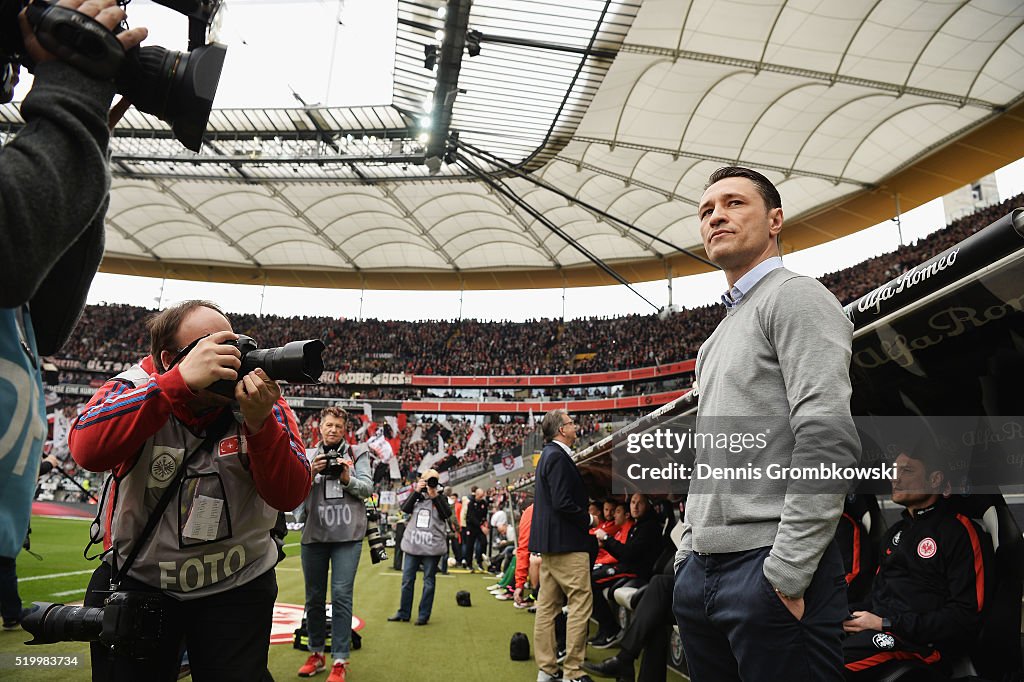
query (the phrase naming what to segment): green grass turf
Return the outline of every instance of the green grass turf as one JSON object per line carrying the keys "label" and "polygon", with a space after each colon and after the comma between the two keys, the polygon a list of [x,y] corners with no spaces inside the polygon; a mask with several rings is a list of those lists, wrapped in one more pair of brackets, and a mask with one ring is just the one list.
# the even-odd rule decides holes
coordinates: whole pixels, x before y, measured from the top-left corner
{"label": "green grass turf", "polygon": [[[534,660],[516,662],[509,659],[509,641],[513,632],[526,632],[533,646],[533,615],[491,597],[485,588],[497,581],[491,576],[453,572],[447,577],[438,574],[433,613],[429,625],[417,628],[410,623],[390,623],[385,620],[398,609],[401,575],[391,568],[391,561],[374,566],[364,549],[355,587],[355,614],[367,622],[362,631],[363,647],[351,655],[350,682],[443,681],[454,679],[508,681],[537,679]],[[33,601],[76,602],[82,600],[93,564],[84,560],[82,553],[88,530],[88,521],[33,517],[32,550],[44,557],[41,562],[23,551],[18,558],[19,592],[26,605]],[[26,648],[27,633],[22,631],[0,632],[0,680],[90,680],[87,644],[71,642]],[[300,605],[305,602],[297,533],[288,535],[287,558],[278,566],[279,602]],[[295,673],[308,654],[292,648],[288,643],[270,647],[269,666],[276,681],[298,679]],[[24,668],[12,669],[10,657],[14,655],[79,656],[80,667],[70,669]],[[464,589],[472,593],[472,608],[457,607],[454,593]],[[591,660],[602,660],[617,650],[587,650]],[[414,608],[418,606],[422,575],[418,577]],[[44,577],[76,571],[88,571],[77,575],[58,577]],[[326,674],[312,678],[324,681]]]}

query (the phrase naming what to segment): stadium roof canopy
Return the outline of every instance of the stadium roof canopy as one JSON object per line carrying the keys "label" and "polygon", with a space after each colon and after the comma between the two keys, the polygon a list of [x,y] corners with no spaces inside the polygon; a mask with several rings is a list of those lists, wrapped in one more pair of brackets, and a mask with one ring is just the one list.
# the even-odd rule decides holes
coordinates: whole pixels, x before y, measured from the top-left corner
{"label": "stadium roof canopy", "polygon": [[[800,249],[876,224],[1024,156],[1024,3],[1007,0],[557,0],[399,0],[393,101],[385,107],[214,110],[201,154],[182,149],[164,122],[133,110],[120,124],[112,144],[114,176],[104,271],[236,283],[391,289],[481,289],[603,284],[614,281],[572,244],[580,245],[632,282],[707,270],[679,247],[701,252],[695,206],[710,171],[733,163],[761,169],[779,185],[786,209],[785,249]],[[0,111],[8,135],[22,123],[15,108]],[[436,70],[424,68],[427,56],[436,58]]]}

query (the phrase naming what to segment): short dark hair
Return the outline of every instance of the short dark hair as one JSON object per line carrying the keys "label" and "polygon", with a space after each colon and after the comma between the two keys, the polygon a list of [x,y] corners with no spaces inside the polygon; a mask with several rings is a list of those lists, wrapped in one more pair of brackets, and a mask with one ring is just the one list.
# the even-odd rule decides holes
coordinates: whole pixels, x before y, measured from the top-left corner
{"label": "short dark hair", "polygon": [[705,186],[705,190],[717,182],[730,177],[741,177],[749,180],[755,185],[765,204],[767,211],[782,207],[781,196],[774,184],[766,177],[760,173],[748,168],[737,166],[721,167],[712,173]]}
{"label": "short dark hair", "polygon": [[173,352],[178,352],[174,338],[183,320],[193,311],[204,306],[228,318],[217,304],[206,300],[185,300],[151,316],[145,324],[151,336],[150,347],[150,352],[156,368],[159,373],[163,373],[167,371],[160,358],[161,351],[165,350]]}

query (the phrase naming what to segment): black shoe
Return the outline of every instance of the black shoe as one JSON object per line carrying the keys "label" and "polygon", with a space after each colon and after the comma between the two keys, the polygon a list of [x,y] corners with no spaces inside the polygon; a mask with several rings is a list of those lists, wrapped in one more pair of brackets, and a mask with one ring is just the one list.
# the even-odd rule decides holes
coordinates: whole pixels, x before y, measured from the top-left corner
{"label": "black shoe", "polygon": [[556,659],[558,664],[562,664],[567,656],[567,649],[563,648],[559,648],[556,653]]}
{"label": "black shoe", "polygon": [[408,622],[410,619],[406,617],[403,617],[398,614],[395,614],[387,619],[388,622]]}
{"label": "black shoe", "polygon": [[415,621],[414,625],[419,626],[423,626],[427,624],[428,624],[428,619],[419,618]]}
{"label": "black shoe", "polygon": [[620,638],[618,632],[609,635],[599,636],[589,642],[594,648],[605,649],[610,647],[617,643]]}
{"label": "black shoe", "polygon": [[635,673],[633,663],[622,660],[616,655],[601,662],[593,663],[586,661],[583,662],[582,667],[587,671],[595,674],[601,677],[615,677],[617,682],[634,682],[635,678]]}
{"label": "black shoe", "polygon": [[594,682],[592,678],[588,675],[585,674],[577,678],[573,678],[572,680],[566,680],[566,682]]}

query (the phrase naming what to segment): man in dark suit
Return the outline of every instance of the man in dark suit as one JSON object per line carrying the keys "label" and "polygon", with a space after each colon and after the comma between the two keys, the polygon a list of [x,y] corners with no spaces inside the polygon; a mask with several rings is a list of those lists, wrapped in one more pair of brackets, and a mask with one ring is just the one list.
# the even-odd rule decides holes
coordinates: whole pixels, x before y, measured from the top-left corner
{"label": "man in dark suit", "polygon": [[555,644],[554,620],[567,598],[569,611],[566,632],[566,656],[563,666],[564,680],[591,682],[591,678],[582,671],[587,634],[593,601],[590,579],[592,537],[587,530],[599,521],[588,512],[588,499],[582,478],[571,458],[571,448],[577,437],[576,424],[564,408],[547,412],[540,426],[546,442],[536,470],[534,510],[529,543],[529,551],[541,554],[540,583],[534,631],[539,682],[550,682],[558,672]]}

